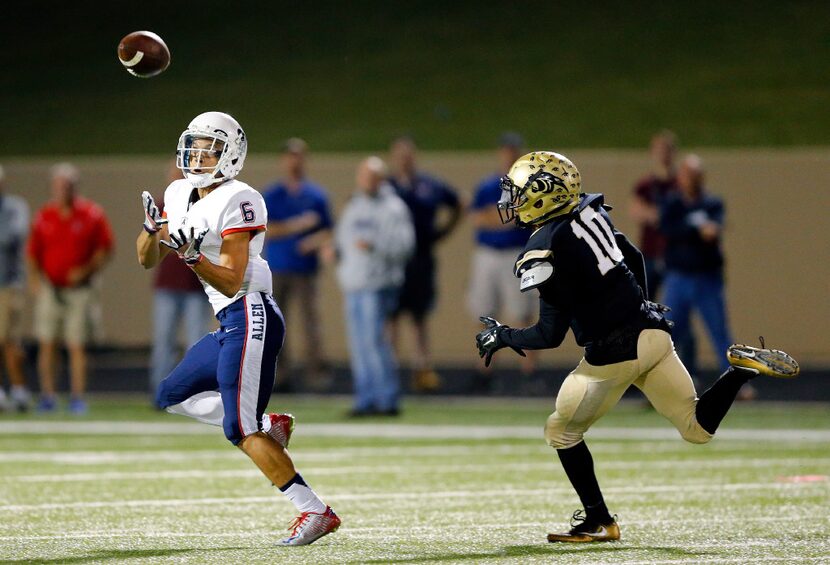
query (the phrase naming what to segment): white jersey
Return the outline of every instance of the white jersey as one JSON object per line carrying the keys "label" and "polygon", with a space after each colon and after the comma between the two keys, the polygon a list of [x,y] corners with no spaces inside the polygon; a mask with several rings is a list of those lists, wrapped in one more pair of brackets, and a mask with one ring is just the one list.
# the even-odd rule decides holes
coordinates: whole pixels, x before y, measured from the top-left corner
{"label": "white jersey", "polygon": [[164,194],[164,215],[168,220],[169,232],[174,233],[180,229],[193,227],[199,230],[208,227],[208,231],[201,246],[201,253],[212,263],[219,264],[223,237],[231,233],[250,232],[249,260],[240,290],[232,297],[226,296],[200,278],[215,314],[245,295],[257,292],[272,293],[271,273],[267,263],[260,255],[264,244],[267,215],[264,200],[260,193],[248,185],[236,180],[225,181],[202,199],[197,199],[196,189],[184,178],[170,184]]}

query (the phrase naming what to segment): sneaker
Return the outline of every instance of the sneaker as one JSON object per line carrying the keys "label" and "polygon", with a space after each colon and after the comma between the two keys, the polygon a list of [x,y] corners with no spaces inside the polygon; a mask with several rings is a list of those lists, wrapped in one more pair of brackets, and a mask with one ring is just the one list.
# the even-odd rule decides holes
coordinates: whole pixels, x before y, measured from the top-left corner
{"label": "sneaker", "polygon": [[263,424],[267,418],[270,426],[267,433],[271,437],[284,448],[288,447],[295,424],[295,417],[291,414],[281,414],[272,413],[263,415]]}
{"label": "sneaker", "polygon": [[37,411],[43,413],[54,412],[57,408],[57,402],[55,396],[42,396],[39,401],[37,405]]}
{"label": "sneaker", "polygon": [[616,517],[612,518],[610,523],[603,524],[597,521],[589,520],[582,510],[577,510],[573,515],[571,522],[572,529],[568,532],[559,534],[555,533],[548,534],[547,538],[548,542],[583,543],[617,541],[620,539],[620,530],[616,521]]}
{"label": "sneaker", "polygon": [[441,388],[441,380],[439,375],[432,369],[420,369],[413,372],[412,379],[412,392],[424,392],[428,393],[435,392]]}
{"label": "sneaker", "polygon": [[88,409],[86,402],[81,398],[71,398],[68,409],[71,414],[76,415],[83,415],[87,413]]}
{"label": "sneaker", "polygon": [[755,373],[778,378],[795,378],[799,373],[800,369],[798,363],[788,354],[779,350],[765,348],[764,338],[760,336],[761,348],[740,344],[731,345],[727,351],[727,358],[730,364],[734,367],[745,369]]}
{"label": "sneaker", "polygon": [[11,402],[15,410],[22,413],[28,411],[31,398],[29,391],[25,388],[21,386],[13,386],[10,392],[10,396]]}
{"label": "sneaker", "polygon": [[279,544],[287,546],[307,545],[312,543],[318,539],[337,530],[341,524],[341,521],[331,508],[327,506],[326,510],[322,513],[305,512],[296,518],[289,527],[291,534],[288,538],[282,540]]}

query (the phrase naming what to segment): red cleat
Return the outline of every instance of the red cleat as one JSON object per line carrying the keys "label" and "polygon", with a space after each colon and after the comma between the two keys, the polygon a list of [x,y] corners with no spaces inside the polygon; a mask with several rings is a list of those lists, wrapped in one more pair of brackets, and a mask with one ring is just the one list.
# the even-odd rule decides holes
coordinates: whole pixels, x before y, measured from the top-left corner
{"label": "red cleat", "polygon": [[295,423],[295,417],[291,414],[281,414],[271,413],[264,415],[263,420],[267,419],[270,423],[270,427],[267,432],[272,438],[284,448],[288,447]]}

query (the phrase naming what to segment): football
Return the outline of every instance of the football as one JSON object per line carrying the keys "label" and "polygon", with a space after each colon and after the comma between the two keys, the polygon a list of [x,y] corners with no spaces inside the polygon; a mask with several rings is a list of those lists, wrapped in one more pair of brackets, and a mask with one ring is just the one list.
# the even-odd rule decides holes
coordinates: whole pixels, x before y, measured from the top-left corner
{"label": "football", "polygon": [[169,66],[171,59],[170,51],[161,37],[151,31],[136,31],[125,36],[119,43],[117,51],[119,60],[126,70],[132,75],[143,78],[153,77],[164,71]]}

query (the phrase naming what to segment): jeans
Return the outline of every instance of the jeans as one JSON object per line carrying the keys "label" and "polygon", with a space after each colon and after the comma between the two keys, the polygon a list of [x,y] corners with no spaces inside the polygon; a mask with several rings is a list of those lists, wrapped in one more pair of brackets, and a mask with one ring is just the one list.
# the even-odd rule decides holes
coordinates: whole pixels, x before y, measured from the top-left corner
{"label": "jeans", "polygon": [[158,289],[154,292],[153,339],[150,373],[150,381],[151,391],[155,391],[163,379],[169,374],[179,361],[177,333],[179,322],[183,322],[186,341],[186,348],[190,348],[208,332],[211,313],[206,296],[203,291],[177,291]]}
{"label": "jeans", "polygon": [[385,288],[376,290],[352,291],[346,293],[345,307],[355,396],[353,408],[357,411],[377,410],[386,411],[398,409],[400,389],[398,368],[391,343],[385,327],[387,321],[397,304],[399,288]]}
{"label": "jeans", "polygon": [[691,331],[690,316],[693,308],[697,310],[701,316],[710,338],[718,360],[720,370],[724,371],[730,367],[726,355],[726,350],[733,343],[728,326],[724,293],[724,285],[721,273],[685,273],[671,270],[665,273],[663,303],[672,309],[668,316],[674,323],[673,337],[678,346],[678,354],[691,373],[695,368],[694,353],[683,351],[679,344],[689,343]]}

